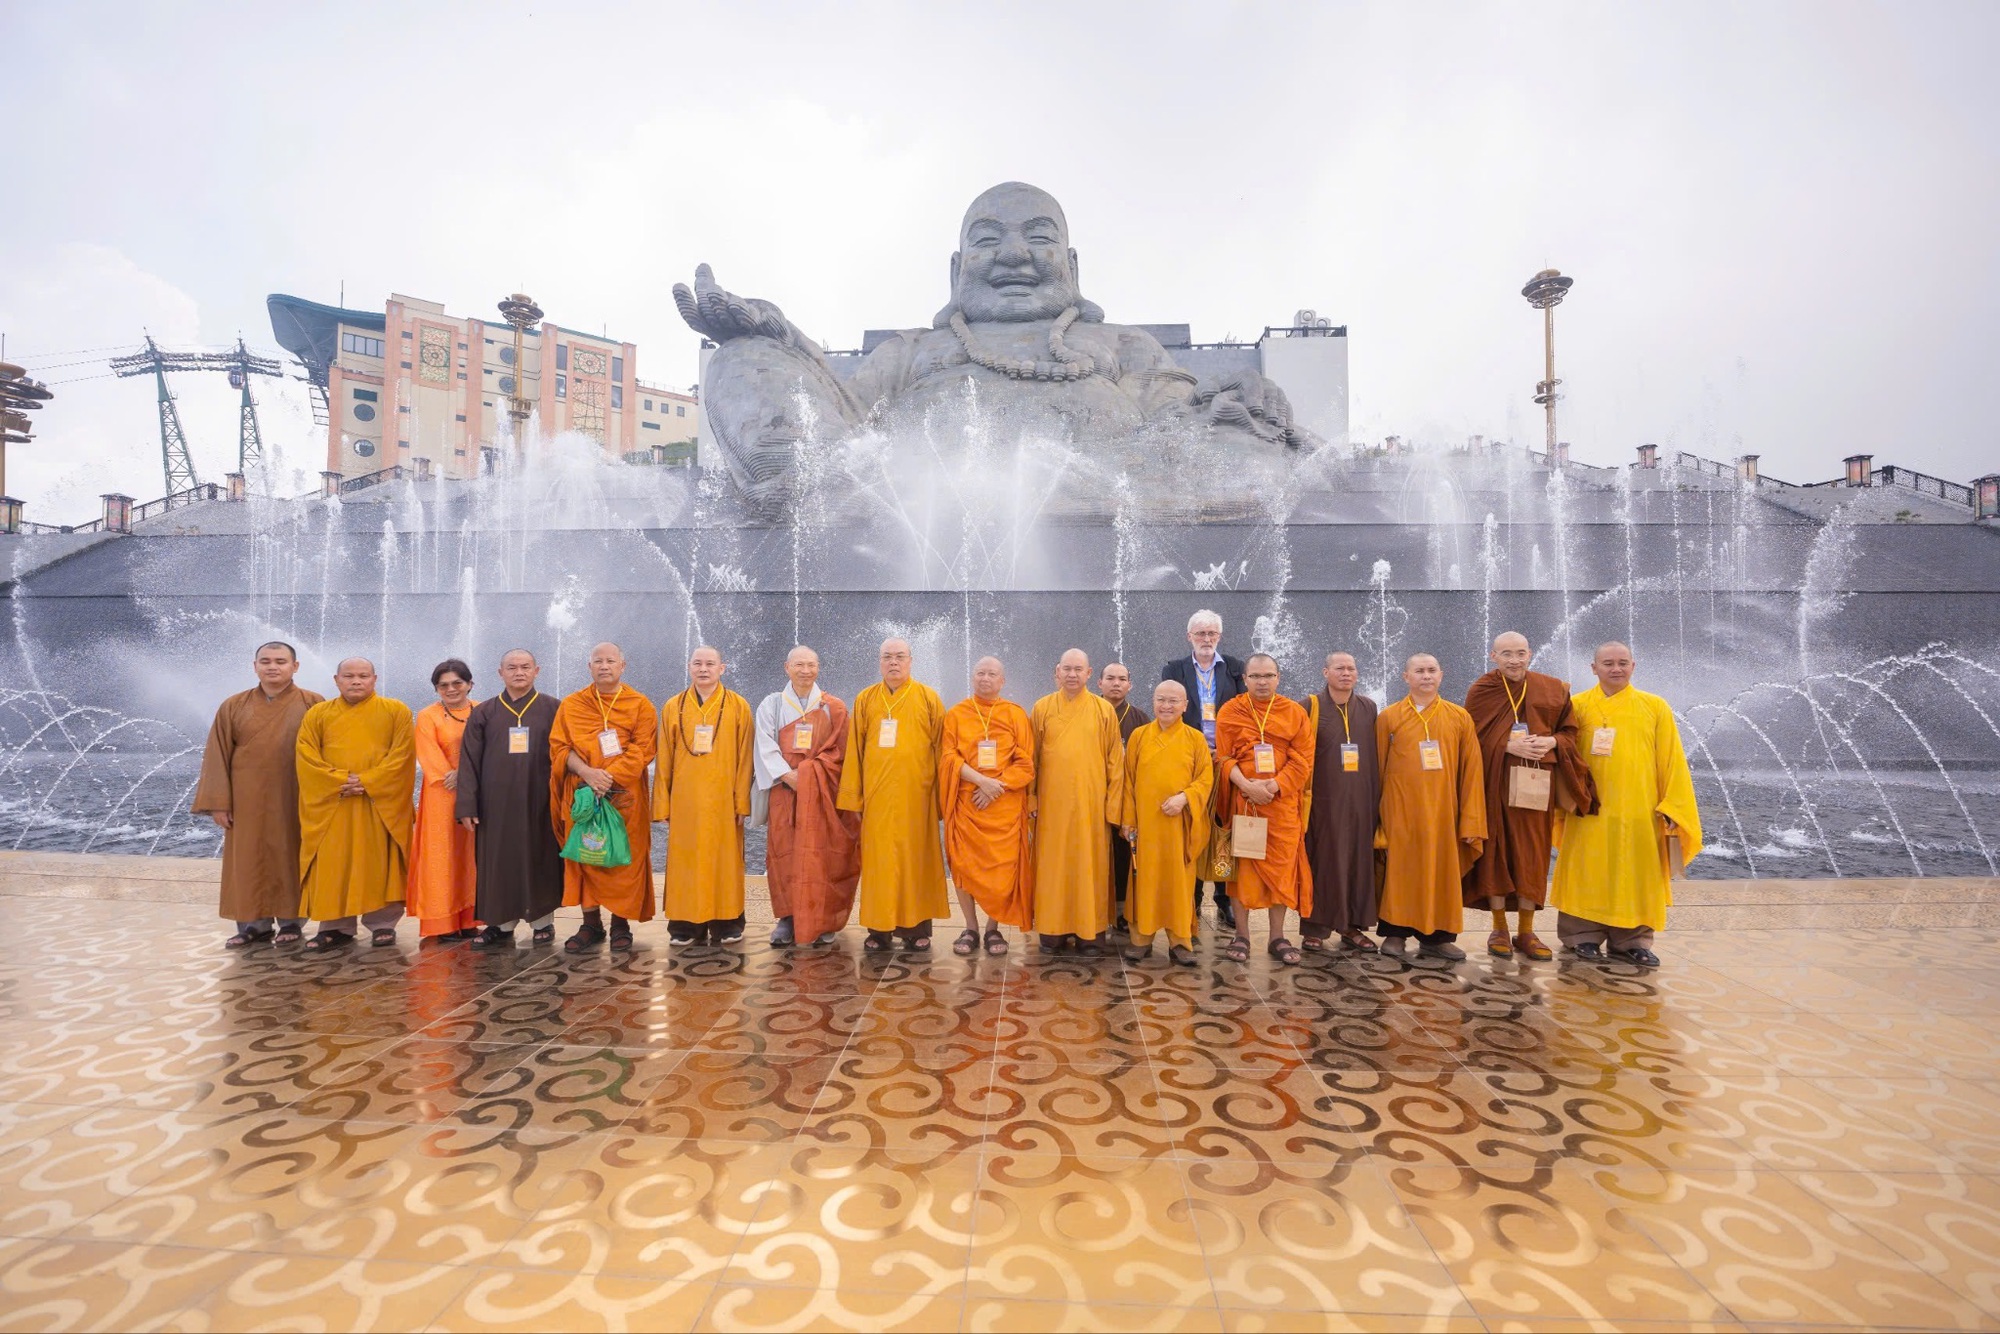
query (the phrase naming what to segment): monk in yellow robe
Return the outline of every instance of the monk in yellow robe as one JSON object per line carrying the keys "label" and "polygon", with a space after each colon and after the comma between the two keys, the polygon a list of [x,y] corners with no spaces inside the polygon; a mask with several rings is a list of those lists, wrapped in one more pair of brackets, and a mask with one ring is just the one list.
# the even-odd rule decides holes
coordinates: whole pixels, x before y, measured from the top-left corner
{"label": "monk in yellow robe", "polygon": [[1376,720],[1376,742],[1383,787],[1377,846],[1385,851],[1386,872],[1380,910],[1381,951],[1392,958],[1404,955],[1410,937],[1418,938],[1422,956],[1459,962],[1466,955],[1453,941],[1463,923],[1462,880],[1481,853],[1487,828],[1483,767],[1475,724],[1464,708],[1438,696],[1444,674],[1435,656],[1419,652],[1408,659],[1402,676],[1410,693],[1381,711]]}
{"label": "monk in yellow robe", "polygon": [[1249,958],[1249,909],[1269,910],[1269,955],[1290,966],[1301,960],[1300,948],[1287,938],[1287,911],[1312,911],[1312,880],[1304,845],[1308,816],[1304,794],[1309,791],[1316,744],[1316,727],[1305,708],[1279,694],[1280,668],[1272,655],[1257,652],[1244,661],[1245,694],[1229,699],[1217,713],[1218,809],[1225,832],[1239,814],[1265,820],[1266,848],[1263,858],[1239,857],[1231,893],[1237,908],[1235,936],[1225,948],[1226,957],[1241,962]]}
{"label": "monk in yellow robe", "polygon": [[406,892],[406,911],[417,920],[420,939],[469,940],[476,937],[476,834],[458,823],[456,812],[462,739],[473,708],[471,668],[460,659],[449,659],[435,666],[430,679],[439,699],[415,715],[414,742],[421,780]]}
{"label": "monk in yellow robe", "polygon": [[1088,691],[1092,666],[1083,650],[1072,648],[1061,654],[1055,673],[1058,690],[1037,700],[1029,716],[1035,744],[1034,835],[1035,924],[1044,954],[1072,950],[1096,957],[1110,952],[1105,936],[1115,916],[1110,879],[1110,828],[1122,819],[1124,768],[1122,736],[1116,712],[1109,701]]}
{"label": "monk in yellow robe", "polygon": [[664,703],[660,711],[658,748],[653,793],[653,819],[669,825],[664,894],[670,941],[683,946],[740,942],[745,928],[743,827],[751,808],[755,740],[754,717],[746,699],[720,684],[727,667],[717,649],[703,645],[691,655],[689,688]]}
{"label": "monk in yellow robe", "polygon": [[209,816],[223,832],[220,913],[237,927],[224,947],[239,950],[256,944],[292,945],[302,940],[299,881],[300,843],[297,734],[305,713],[324,698],[294,684],[299,662],[293,646],[274,640],[258,647],[252,658],[258,685],[222,701],[209,732],[191,810]]}
{"label": "monk in yellow robe", "polygon": [[1132,849],[1127,911],[1131,943],[1124,957],[1134,964],[1151,955],[1155,933],[1168,932],[1170,960],[1176,965],[1195,966],[1198,961],[1191,947],[1195,920],[1194,885],[1197,864],[1211,837],[1210,805],[1215,765],[1202,733],[1181,723],[1188,704],[1186,688],[1176,681],[1162,681],[1153,692],[1153,719],[1134,730],[1126,742],[1121,835]]}
{"label": "monk in yellow robe", "polygon": [[908,641],[895,637],[884,641],[879,653],[880,682],[861,690],[850,713],[847,752],[841,774],[838,808],[860,814],[861,873],[858,916],[867,933],[863,948],[872,953],[887,952],[899,934],[910,951],[927,952],[931,946],[931,921],[949,911],[939,827],[938,779],[944,706],[934,689],[911,679],[912,655]]}
{"label": "monk in yellow robe", "polygon": [[[644,695],[622,683],[627,659],[618,645],[606,642],[592,648],[589,663],[591,683],[562,700],[550,738],[551,812],[558,841],[566,843],[570,831],[572,804],[578,787],[586,785],[620,812],[630,845],[630,863],[621,867],[601,867],[565,860],[565,906],[583,906],[583,925],[563,945],[567,953],[581,953],[607,941],[615,950],[632,947],[631,921],[648,922],[654,914],[654,890],[651,866],[652,799],[647,773],[657,746],[658,713]],[[607,907],[613,915],[608,935],[600,912]]]}
{"label": "monk in yellow robe", "polygon": [[1702,828],[1690,771],[1672,709],[1664,699],[1630,685],[1636,662],[1628,646],[1613,642],[1598,647],[1591,667],[1600,684],[1574,698],[1579,740],[1600,804],[1596,814],[1561,813],[1558,817],[1558,851],[1552,896],[1560,941],[1580,959],[1595,962],[1608,956],[1644,967],[1657,967],[1660,961],[1651,948],[1655,932],[1664,926],[1671,899],[1670,883],[1702,849]]}
{"label": "monk in yellow robe", "polygon": [[982,945],[988,954],[1004,955],[1008,950],[1001,923],[1025,930],[1032,924],[1033,858],[1028,819],[1029,790],[1035,777],[1032,734],[1027,712],[1000,696],[1005,683],[1004,667],[996,657],[981,657],[972,674],[973,695],[953,706],[945,715],[938,776],[947,864],[965,917],[965,929],[953,944],[953,952],[964,957],[982,947],[978,910],[983,907],[989,917]]}
{"label": "monk in yellow robe", "polygon": [[301,914],[321,924],[305,949],[318,953],[342,947],[354,941],[357,916],[370,930],[374,946],[392,945],[403,904],[413,827],[416,768],[411,710],[401,702],[376,695],[376,670],[366,658],[348,658],[338,664],[335,681],[339,697],[314,705],[303,718],[298,733],[296,760],[299,787]]}

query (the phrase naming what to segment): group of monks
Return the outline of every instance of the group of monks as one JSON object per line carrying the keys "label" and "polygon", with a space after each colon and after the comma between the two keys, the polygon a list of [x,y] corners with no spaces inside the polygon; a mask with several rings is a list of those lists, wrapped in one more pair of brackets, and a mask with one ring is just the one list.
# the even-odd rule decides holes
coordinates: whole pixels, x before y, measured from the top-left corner
{"label": "group of monks", "polygon": [[[625,654],[610,642],[590,650],[590,683],[558,700],[538,693],[535,655],[515,648],[500,659],[501,691],[475,702],[471,668],[452,658],[431,673],[437,700],[418,713],[381,694],[367,659],[341,661],[330,700],[296,685],[297,652],[277,641],[256,649],[256,684],[217,709],[192,806],[224,829],[221,913],[237,927],[228,947],[300,943],[315,953],[350,945],[362,929],[389,945],[406,913],[424,937],[511,949],[524,922],[537,945],[552,944],[557,907],[583,910],[565,951],[630,948],[633,925],[655,917],[654,825],[665,827],[664,913],[673,943],[722,946],[745,934],[745,826],[764,825],[774,946],[828,944],[857,916],[867,952],[926,951],[954,890],[963,921],[953,952],[1006,954],[1006,927],[1036,934],[1043,953],[1108,956],[1118,935],[1128,962],[1149,958],[1163,932],[1174,964],[1194,965],[1200,886],[1212,886],[1227,959],[1248,961],[1252,912],[1267,911],[1269,955],[1296,965],[1305,951],[1406,952],[1455,961],[1466,908],[1491,910],[1490,954],[1550,959],[1532,914],[1553,900],[1560,943],[1580,959],[1653,965],[1674,879],[1702,845],[1692,781],[1671,708],[1630,683],[1636,663],[1625,644],[1600,645],[1591,662],[1598,685],[1574,697],[1561,679],[1533,671],[1528,640],[1506,632],[1461,706],[1442,697],[1439,661],[1420,652],[1404,664],[1405,697],[1377,711],[1348,652],[1328,653],[1319,690],[1288,699],[1273,656],[1222,654],[1220,617],[1202,610],[1189,621],[1190,655],[1164,665],[1148,711],[1132,703],[1130,672],[1114,662],[1096,680],[1083,650],[1062,653],[1052,690],[1026,709],[1004,697],[1006,669],[994,656],[973,665],[970,695],[951,707],[914,675],[910,644],[894,637],[880,646],[879,678],[848,704],[820,688],[818,654],[800,645],[785,659],[786,684],[755,706],[723,684],[726,662],[712,646],[692,653],[687,688],[658,704],[625,684]],[[616,866],[571,847],[572,818],[593,804],[584,787],[622,822],[630,855]]]}

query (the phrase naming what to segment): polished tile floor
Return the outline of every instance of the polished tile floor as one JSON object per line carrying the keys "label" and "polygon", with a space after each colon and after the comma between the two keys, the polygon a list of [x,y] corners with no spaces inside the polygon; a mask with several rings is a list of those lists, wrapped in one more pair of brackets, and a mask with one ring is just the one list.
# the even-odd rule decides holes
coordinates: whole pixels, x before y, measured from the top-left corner
{"label": "polished tile floor", "polygon": [[656,924],[633,954],[572,960],[548,949],[487,958],[460,947],[360,949],[333,960],[224,952],[210,912],[172,903],[0,898],[0,1326],[9,1329],[1177,1329],[1996,1328],[2000,1318],[2000,935],[1992,930],[1742,930],[1667,934],[1659,973],[1567,964],[1205,963],[864,958],[856,935],[827,950],[777,954],[761,944],[670,953]]}

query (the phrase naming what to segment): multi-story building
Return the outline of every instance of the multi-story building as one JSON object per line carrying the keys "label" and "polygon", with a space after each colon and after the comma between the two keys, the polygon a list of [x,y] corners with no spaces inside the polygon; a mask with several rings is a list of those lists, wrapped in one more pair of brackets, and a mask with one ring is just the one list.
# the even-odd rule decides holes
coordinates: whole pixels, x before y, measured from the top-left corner
{"label": "multi-story building", "polygon": [[571,431],[594,437],[608,455],[690,463],[697,457],[699,418],[695,397],[639,383],[635,346],[544,322],[522,334],[517,359],[515,330],[504,322],[448,315],[439,303],[391,294],[382,313],[338,308],[274,293],[266,301],[277,341],[301,361],[314,392],[316,416],[327,428],[327,470],[351,477],[427,460],[435,473],[452,479],[479,475],[483,451],[500,448],[510,433],[509,403],[518,390],[528,401],[544,436]]}

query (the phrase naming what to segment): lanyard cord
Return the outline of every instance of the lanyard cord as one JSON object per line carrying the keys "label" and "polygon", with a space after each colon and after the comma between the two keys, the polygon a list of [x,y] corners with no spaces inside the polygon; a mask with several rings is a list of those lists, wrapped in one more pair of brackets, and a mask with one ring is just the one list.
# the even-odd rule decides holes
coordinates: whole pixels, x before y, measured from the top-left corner
{"label": "lanyard cord", "polygon": [[531,690],[530,696],[519,710],[515,710],[508,701],[504,693],[499,698],[502,707],[514,717],[517,726],[524,725],[524,716],[527,710],[532,707],[539,697],[538,692]]}
{"label": "lanyard cord", "polygon": [[594,691],[593,695],[599,709],[604,725],[604,730],[609,731],[614,730],[610,716],[610,709],[616,706],[623,693],[623,687],[622,682],[611,698],[611,704],[607,706],[600,691]]}

